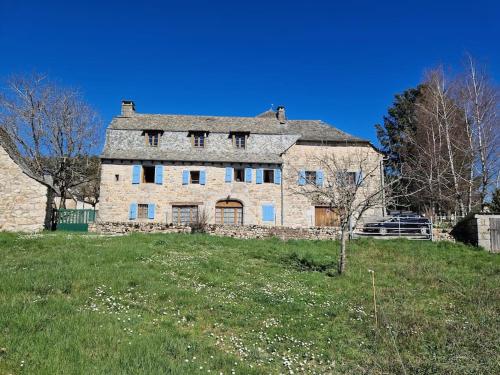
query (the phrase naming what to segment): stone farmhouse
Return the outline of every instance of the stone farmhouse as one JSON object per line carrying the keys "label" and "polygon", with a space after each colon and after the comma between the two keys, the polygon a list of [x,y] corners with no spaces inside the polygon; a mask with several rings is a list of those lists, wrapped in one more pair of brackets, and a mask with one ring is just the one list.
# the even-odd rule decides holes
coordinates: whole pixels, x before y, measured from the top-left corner
{"label": "stone farmhouse", "polygon": [[2,197],[0,201],[0,231],[8,231],[35,232],[50,227],[52,204],[52,198],[53,190],[48,182],[42,176],[38,176],[28,165],[19,153],[16,146],[6,131],[0,127],[0,193]]}
{"label": "stone farmhouse", "polygon": [[[236,117],[144,114],[136,113],[133,101],[122,101],[121,115],[114,117],[106,131],[105,147],[101,156],[102,168],[99,218],[101,222],[154,222],[188,226],[202,216],[209,224],[238,225],[265,225],[295,227],[336,226],[336,216],[334,210],[311,201],[303,195],[297,195],[295,187],[312,180],[319,184],[323,182],[323,171],[317,169],[314,158],[326,153],[345,155],[368,154],[367,162],[379,169],[370,176],[378,185],[381,181],[380,168],[382,155],[367,141],[345,133],[319,120],[288,120],[283,107],[267,111],[254,117]],[[370,215],[382,215],[382,208],[374,208]],[[359,171],[354,169],[347,172],[354,177]]]}

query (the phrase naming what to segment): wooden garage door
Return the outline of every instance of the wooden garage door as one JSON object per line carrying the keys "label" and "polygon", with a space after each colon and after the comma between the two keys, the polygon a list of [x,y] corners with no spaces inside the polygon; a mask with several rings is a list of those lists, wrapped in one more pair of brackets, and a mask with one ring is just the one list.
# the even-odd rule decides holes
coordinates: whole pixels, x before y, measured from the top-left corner
{"label": "wooden garage door", "polygon": [[320,206],[316,206],[315,209],[315,225],[318,226],[338,226],[339,224],[339,220],[338,215],[334,210],[327,207]]}

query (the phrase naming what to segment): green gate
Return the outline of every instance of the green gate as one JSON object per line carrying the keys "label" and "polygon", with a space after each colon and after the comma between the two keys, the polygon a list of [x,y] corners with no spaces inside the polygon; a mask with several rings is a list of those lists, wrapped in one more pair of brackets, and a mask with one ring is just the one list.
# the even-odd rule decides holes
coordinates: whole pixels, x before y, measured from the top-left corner
{"label": "green gate", "polygon": [[92,209],[58,209],[57,212],[57,230],[70,231],[79,231],[84,232],[88,231],[88,223],[95,221],[96,211]]}

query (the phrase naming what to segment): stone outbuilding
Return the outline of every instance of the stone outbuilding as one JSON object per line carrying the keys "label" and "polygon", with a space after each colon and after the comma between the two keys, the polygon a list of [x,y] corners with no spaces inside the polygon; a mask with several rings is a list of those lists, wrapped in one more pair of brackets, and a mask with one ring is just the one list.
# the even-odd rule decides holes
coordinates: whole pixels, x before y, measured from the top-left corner
{"label": "stone outbuilding", "polygon": [[472,215],[461,222],[453,229],[452,234],[457,240],[477,246],[481,247],[491,252],[500,253],[500,214],[480,213],[472,216]]}
{"label": "stone outbuilding", "polygon": [[33,171],[20,154],[16,146],[6,131],[0,127],[0,193],[2,197],[0,201],[0,231],[36,232],[50,227],[52,207],[52,194],[53,190],[50,183]]}

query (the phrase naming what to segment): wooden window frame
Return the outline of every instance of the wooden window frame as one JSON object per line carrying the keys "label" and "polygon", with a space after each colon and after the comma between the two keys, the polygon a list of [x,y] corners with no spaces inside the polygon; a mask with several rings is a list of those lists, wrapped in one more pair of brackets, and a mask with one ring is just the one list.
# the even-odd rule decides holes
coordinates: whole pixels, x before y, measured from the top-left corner
{"label": "wooden window frame", "polygon": [[141,203],[137,205],[137,219],[148,219],[149,217],[148,213],[149,207],[149,206],[150,205]]}
{"label": "wooden window frame", "polygon": [[151,147],[158,147],[160,142],[160,138],[162,134],[162,131],[158,130],[145,130],[143,133],[145,137],[145,140],[146,146]]}
{"label": "wooden window frame", "polygon": [[191,133],[190,131],[191,143],[194,148],[196,148],[201,149],[206,147],[208,134],[209,133],[205,132],[192,131]]}
{"label": "wooden window frame", "polygon": [[[156,170],[155,166],[143,165],[142,168],[142,174],[141,179],[142,183],[149,184],[153,184],[155,183],[156,175]],[[148,170],[152,169],[152,181],[146,181],[146,167]]]}
{"label": "wooden window frame", "polygon": [[[194,224],[198,220],[199,210],[199,206],[197,205],[177,204],[179,205],[172,205],[172,223],[175,225],[187,225]],[[183,208],[189,208],[189,222],[185,223],[182,222],[181,217],[182,219],[181,213]],[[177,216],[177,220],[175,223],[174,219],[176,215]]]}
{"label": "wooden window frame", "polygon": [[274,169],[263,169],[262,182],[263,183],[274,183],[274,173],[275,173]]}
{"label": "wooden window frame", "polygon": [[[190,170],[189,173],[189,183],[192,184],[200,184],[200,181],[201,171],[197,170]],[[195,175],[195,177],[197,173],[197,181],[196,179],[193,179],[193,175]]]}
{"label": "wooden window frame", "polygon": [[[220,201],[216,203],[215,212],[215,220],[216,224],[225,225],[243,225],[244,221],[244,217],[243,206],[240,202],[236,201]],[[225,222],[225,214],[226,210],[233,210],[233,220],[230,224]]]}
{"label": "wooden window frame", "polygon": [[304,172],[304,176],[306,184],[316,184],[317,176],[317,171],[307,170],[305,171]]}
{"label": "wooden window frame", "polygon": [[[234,173],[234,182],[245,182],[245,168],[235,168],[233,169]],[[242,178],[239,178],[240,177]]]}

